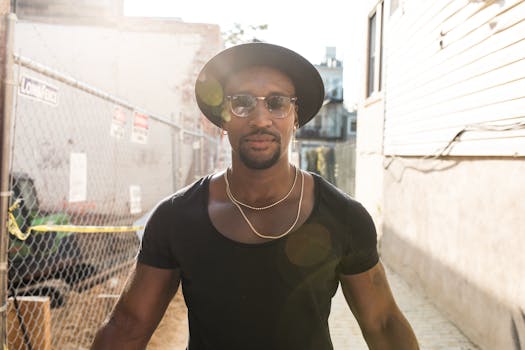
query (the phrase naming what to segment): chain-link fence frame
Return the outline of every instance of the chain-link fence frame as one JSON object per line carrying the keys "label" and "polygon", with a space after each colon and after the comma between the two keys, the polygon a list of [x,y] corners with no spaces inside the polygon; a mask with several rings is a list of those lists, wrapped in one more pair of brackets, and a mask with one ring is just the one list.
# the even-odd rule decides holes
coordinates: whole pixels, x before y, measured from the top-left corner
{"label": "chain-link fence frame", "polygon": [[188,130],[167,118],[150,113],[110,94],[22,56],[14,55],[17,94],[14,105],[10,170],[10,229],[8,248],[9,271],[8,276],[7,338],[9,349],[76,349],[88,347],[97,329],[114,304],[133,265],[140,242],[140,226],[147,214],[159,200],[206,173],[213,171],[218,158],[219,136],[208,135],[199,130]]}

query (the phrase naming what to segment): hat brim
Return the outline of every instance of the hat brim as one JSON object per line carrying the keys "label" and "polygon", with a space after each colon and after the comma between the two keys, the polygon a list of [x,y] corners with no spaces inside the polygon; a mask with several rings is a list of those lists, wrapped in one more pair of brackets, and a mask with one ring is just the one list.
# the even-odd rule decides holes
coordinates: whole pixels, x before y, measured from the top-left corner
{"label": "hat brim", "polygon": [[293,51],[281,46],[261,42],[237,45],[222,51],[208,61],[199,74],[195,86],[195,93],[198,106],[204,115],[214,124],[220,127],[226,118],[223,106],[224,102],[224,87],[227,80],[232,74],[249,67],[258,65],[272,67],[287,75],[291,80],[296,90],[298,121],[300,128],[315,116],[323,104],[324,96],[324,85],[318,70],[305,58]]}

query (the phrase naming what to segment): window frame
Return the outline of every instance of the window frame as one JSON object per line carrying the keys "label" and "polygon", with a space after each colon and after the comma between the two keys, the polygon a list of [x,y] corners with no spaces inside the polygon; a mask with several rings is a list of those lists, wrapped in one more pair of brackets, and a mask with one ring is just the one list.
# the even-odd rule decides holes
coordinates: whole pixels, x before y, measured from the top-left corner
{"label": "window frame", "polygon": [[[380,0],[368,15],[367,26],[367,47],[366,60],[367,64],[366,69],[366,77],[365,100],[373,97],[382,91],[383,80],[383,42],[384,20],[384,0]],[[375,22],[374,30],[372,30],[372,23],[373,19]]]}

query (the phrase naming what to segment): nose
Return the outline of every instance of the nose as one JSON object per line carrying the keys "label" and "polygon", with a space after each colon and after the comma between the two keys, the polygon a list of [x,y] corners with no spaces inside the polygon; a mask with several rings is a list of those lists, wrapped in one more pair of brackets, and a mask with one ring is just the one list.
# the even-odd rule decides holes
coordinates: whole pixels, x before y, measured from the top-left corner
{"label": "nose", "polygon": [[250,114],[249,118],[250,118],[249,122],[252,127],[262,128],[271,126],[272,122],[272,117],[266,106],[265,101],[257,100],[256,106]]}

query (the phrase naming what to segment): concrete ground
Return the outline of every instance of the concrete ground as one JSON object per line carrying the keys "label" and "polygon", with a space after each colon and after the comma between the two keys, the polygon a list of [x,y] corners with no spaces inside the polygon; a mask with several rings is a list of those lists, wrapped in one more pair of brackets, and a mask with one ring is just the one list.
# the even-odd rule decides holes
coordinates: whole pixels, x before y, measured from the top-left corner
{"label": "concrete ground", "polygon": [[[401,277],[388,268],[387,275],[392,291],[399,306],[413,328],[420,345],[421,350],[474,350],[478,349],[422,295],[408,286]],[[369,350],[363,339],[358,325],[348,307],[340,288],[333,300],[332,309],[329,321],[334,350]]]}

